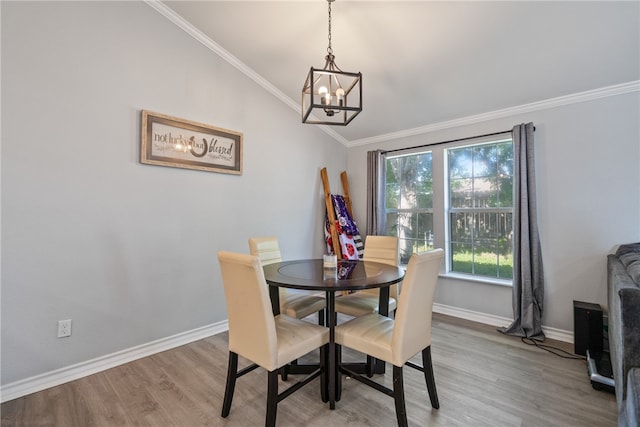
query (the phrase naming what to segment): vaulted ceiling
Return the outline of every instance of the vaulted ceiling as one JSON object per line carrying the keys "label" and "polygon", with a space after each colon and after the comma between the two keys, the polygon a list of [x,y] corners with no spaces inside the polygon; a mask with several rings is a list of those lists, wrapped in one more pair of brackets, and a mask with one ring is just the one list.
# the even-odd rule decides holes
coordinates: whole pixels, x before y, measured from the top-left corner
{"label": "vaulted ceiling", "polygon": [[[336,0],[332,5],[332,45],[337,65],[344,71],[363,72],[363,112],[346,127],[331,126],[334,136],[346,143],[375,139],[413,129],[426,127],[607,87],[640,81],[640,1],[546,1],[449,1],[362,1]],[[164,1],[155,7],[206,42],[223,52],[230,60],[294,108],[300,104],[302,86],[311,66],[323,67],[328,43],[328,3],[324,0],[284,1]],[[300,121],[299,113],[291,119]]]}

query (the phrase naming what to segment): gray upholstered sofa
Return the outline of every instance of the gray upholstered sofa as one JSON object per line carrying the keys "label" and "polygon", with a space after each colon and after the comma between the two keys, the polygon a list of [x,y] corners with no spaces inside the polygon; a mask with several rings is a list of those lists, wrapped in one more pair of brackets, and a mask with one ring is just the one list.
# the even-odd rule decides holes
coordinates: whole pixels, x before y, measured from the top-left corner
{"label": "gray upholstered sofa", "polygon": [[640,243],[620,245],[615,254],[608,255],[608,295],[609,317],[609,345],[615,384],[615,391],[618,407],[618,425],[628,427],[640,425]]}

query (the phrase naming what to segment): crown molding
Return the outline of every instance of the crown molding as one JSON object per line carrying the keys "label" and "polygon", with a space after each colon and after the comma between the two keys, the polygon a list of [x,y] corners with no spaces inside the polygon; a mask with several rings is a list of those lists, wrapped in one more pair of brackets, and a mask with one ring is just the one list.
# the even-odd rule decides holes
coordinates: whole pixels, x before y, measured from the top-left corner
{"label": "crown molding", "polygon": [[[300,114],[301,106],[237,58],[191,24],[159,0],[144,0],[146,4],[158,12],[197,41],[212,51],[277,98],[297,113]],[[349,141],[337,133],[332,128],[323,125],[318,127],[334,139],[347,147]]]}
{"label": "crown molding", "polygon": [[[352,147],[371,144],[443,130],[531,112],[612,96],[633,92],[640,91],[640,80],[630,82],[559,97],[466,117],[432,124],[396,132],[350,141],[335,132],[330,126],[323,125],[317,126],[323,131],[334,139],[347,147]],[[288,106],[297,113],[300,113],[301,106],[245,64],[191,24],[159,0],[143,0],[151,7],[203,45],[212,51]]]}
{"label": "crown molding", "polygon": [[348,147],[360,146],[428,133],[441,130],[463,126],[516,115],[578,103],[613,96],[640,91],[640,80],[630,82],[549,99],[481,114],[405,130],[352,141],[348,143]]}

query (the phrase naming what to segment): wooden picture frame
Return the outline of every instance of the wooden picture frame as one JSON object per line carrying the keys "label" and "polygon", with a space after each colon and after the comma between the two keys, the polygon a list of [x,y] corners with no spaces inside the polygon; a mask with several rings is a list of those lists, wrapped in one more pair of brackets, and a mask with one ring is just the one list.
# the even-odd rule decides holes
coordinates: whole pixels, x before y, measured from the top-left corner
{"label": "wooden picture frame", "polygon": [[140,159],[141,163],[213,172],[242,175],[243,137],[242,133],[188,120],[148,111],[142,109]]}

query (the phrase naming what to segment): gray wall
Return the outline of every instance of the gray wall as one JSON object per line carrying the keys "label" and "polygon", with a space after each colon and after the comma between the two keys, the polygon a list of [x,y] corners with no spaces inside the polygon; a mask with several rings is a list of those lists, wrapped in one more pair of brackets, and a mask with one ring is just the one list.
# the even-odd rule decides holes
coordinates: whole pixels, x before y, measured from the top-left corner
{"label": "gray wall", "polygon": [[[543,326],[573,331],[573,300],[598,303],[606,308],[606,255],[620,243],[640,241],[640,112],[638,91],[625,94],[536,111],[435,132],[375,144],[352,147],[348,153],[348,166],[355,213],[358,221],[364,224],[366,180],[366,152],[375,149],[393,149],[449,140],[511,129],[516,123],[535,122],[535,146],[540,234],[546,280]],[[437,290],[436,303],[496,316],[512,318],[511,288],[494,285],[450,279],[442,279]]]}
{"label": "gray wall", "polygon": [[[217,250],[248,251],[249,236],[278,235],[285,258],[319,256],[324,250],[322,227],[324,208],[319,170],[326,165],[333,186],[339,188],[339,173],[346,168],[346,148],[314,126],[300,124],[299,115],[142,2],[2,2],[2,200],[1,381],[3,385],[227,319],[216,254]],[[244,132],[244,175],[237,176],[139,164],[140,109],[145,109]],[[57,320],[73,318],[73,337],[57,340]]]}

